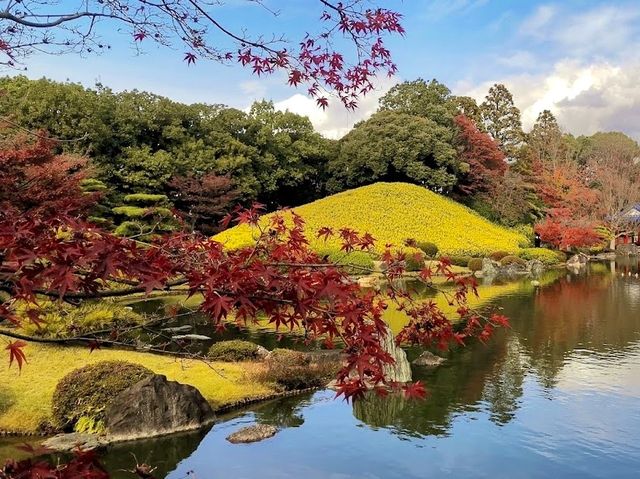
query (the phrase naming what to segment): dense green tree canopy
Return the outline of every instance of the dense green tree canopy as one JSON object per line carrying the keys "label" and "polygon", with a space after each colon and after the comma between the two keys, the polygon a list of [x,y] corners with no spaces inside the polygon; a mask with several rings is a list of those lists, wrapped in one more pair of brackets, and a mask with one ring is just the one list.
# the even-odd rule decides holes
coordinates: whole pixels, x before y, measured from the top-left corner
{"label": "dense green tree canopy", "polygon": [[277,111],[271,102],[257,102],[248,113],[221,105],[182,104],[151,93],[135,91],[116,93],[100,85],[88,90],[78,84],[53,82],[45,79],[33,81],[24,77],[0,78],[0,114],[24,128],[32,130],[44,129],[52,136],[62,140],[61,146],[64,150],[89,155],[96,177],[109,184],[115,194],[166,192],[169,180],[174,176],[216,174],[228,175],[241,195],[239,199],[245,202],[257,200],[271,207],[296,205],[316,198],[322,193],[325,165],[332,150],[332,142],[315,132],[308,118],[288,112]]}
{"label": "dense green tree canopy", "polygon": [[391,111],[380,111],[366,121],[359,124],[340,141],[340,149],[337,158],[329,163],[330,182],[328,186],[331,191],[337,191],[379,181],[406,181],[423,185],[437,191],[448,190],[455,184],[459,165],[455,148],[452,145],[453,139],[451,130],[427,118]]}
{"label": "dense green tree canopy", "polygon": [[430,81],[419,79],[417,80],[404,82],[393,87],[380,99],[380,111],[389,111],[427,118],[442,126],[451,127],[454,117],[457,113],[456,105],[448,87],[434,79]]}

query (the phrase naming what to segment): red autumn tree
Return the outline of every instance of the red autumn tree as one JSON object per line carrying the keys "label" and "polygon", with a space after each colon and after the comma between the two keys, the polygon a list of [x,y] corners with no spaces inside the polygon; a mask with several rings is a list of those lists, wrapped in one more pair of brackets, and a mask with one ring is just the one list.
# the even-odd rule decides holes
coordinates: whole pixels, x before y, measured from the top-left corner
{"label": "red autumn tree", "polygon": [[39,134],[35,142],[25,143],[25,138],[5,140],[5,144],[0,147],[0,210],[20,214],[28,212],[39,217],[50,218],[62,212],[75,213],[82,211],[96,200],[94,196],[83,194],[79,184],[85,176],[86,159],[66,155],[56,155],[53,150],[55,143],[44,134]]}
{"label": "red autumn tree", "polygon": [[171,198],[176,208],[190,225],[197,230],[205,234],[214,234],[220,231],[220,222],[232,209],[240,194],[234,187],[229,177],[212,174],[207,174],[201,177],[189,176],[174,177],[170,182]]}
{"label": "red autumn tree", "polygon": [[586,185],[584,180],[585,176],[577,165],[568,163],[550,166],[537,161],[534,165],[534,175],[537,179],[536,190],[538,196],[546,207],[546,217],[534,227],[542,241],[558,248],[565,249],[576,247],[591,246],[601,241],[601,237],[595,230],[597,223],[593,218],[593,214],[597,209],[599,199],[597,192]]}
{"label": "red autumn tree", "polygon": [[463,115],[459,115],[454,118],[457,129],[457,143],[459,151],[459,159],[468,165],[468,172],[460,181],[457,186],[464,195],[473,195],[480,192],[491,192],[496,185],[504,175],[507,169],[506,158],[496,142],[487,133],[481,132],[472,120]]}
{"label": "red autumn tree", "polygon": [[326,91],[335,93],[347,108],[354,108],[359,97],[373,89],[373,80],[377,74],[395,74],[396,68],[383,39],[390,34],[403,34],[401,15],[396,12],[375,6],[375,2],[360,0],[341,2],[318,0],[311,2],[307,10],[312,16],[316,29],[299,38],[289,39],[278,28],[279,12],[272,10],[260,1],[246,1],[245,8],[262,9],[264,31],[236,30],[225,24],[223,18],[224,2],[208,0],[167,0],[156,2],[133,0],[70,0],[61,5],[56,0],[22,0],[8,3],[0,13],[0,53],[4,54],[3,64],[18,67],[24,59],[34,52],[57,54],[72,52],[84,54],[108,51],[111,47],[100,35],[107,31],[125,33],[138,50],[148,43],[177,48],[188,66],[202,59],[225,63],[238,62],[260,76],[283,72],[291,86],[306,84],[308,94],[316,99],[318,105],[324,108],[328,105]]}

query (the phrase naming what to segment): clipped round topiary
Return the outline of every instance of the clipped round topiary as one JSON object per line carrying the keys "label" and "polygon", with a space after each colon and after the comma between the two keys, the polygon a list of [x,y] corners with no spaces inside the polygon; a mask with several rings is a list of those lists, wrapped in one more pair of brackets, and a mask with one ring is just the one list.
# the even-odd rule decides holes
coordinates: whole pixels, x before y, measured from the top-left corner
{"label": "clipped round topiary", "polygon": [[501,261],[504,257],[509,256],[512,254],[506,251],[496,251],[488,255],[490,256],[488,257],[494,261]]}
{"label": "clipped round topiary", "polygon": [[227,341],[221,341],[213,344],[209,350],[208,355],[211,360],[229,362],[242,361],[246,361],[258,359],[259,353],[259,349],[258,345],[248,341],[240,340],[229,340]]}
{"label": "clipped round topiary", "polygon": [[474,272],[482,270],[483,264],[483,259],[481,258],[472,258],[468,263],[467,268]]}
{"label": "clipped round topiary", "polygon": [[454,256],[449,256],[449,260],[452,265],[457,266],[463,267],[467,267],[472,258],[469,256]]}
{"label": "clipped round topiary", "polygon": [[406,255],[405,261],[405,265],[406,271],[410,272],[421,271],[425,266],[425,260],[424,256],[420,253],[412,254],[411,253]]}
{"label": "clipped round topiary", "polygon": [[322,360],[314,359],[311,354],[298,351],[277,348],[272,351],[267,358],[265,370],[257,375],[264,381],[274,383],[285,390],[296,390],[323,386],[339,371],[341,361],[329,358]]}
{"label": "clipped round topiary", "polygon": [[417,247],[422,251],[429,257],[433,258],[434,257],[438,254],[439,250],[439,249],[437,245],[431,242],[418,242]]}
{"label": "clipped round topiary", "polygon": [[509,266],[511,265],[526,266],[526,261],[521,258],[512,255],[508,255],[508,256],[503,257],[500,261],[501,266]]}
{"label": "clipped round topiary", "polygon": [[105,361],[83,367],[73,371],[60,380],[53,395],[52,404],[53,418],[56,426],[66,430],[74,429],[79,432],[104,432],[104,414],[110,402],[120,393],[141,380],[153,375],[152,371],[140,365],[121,361]]}

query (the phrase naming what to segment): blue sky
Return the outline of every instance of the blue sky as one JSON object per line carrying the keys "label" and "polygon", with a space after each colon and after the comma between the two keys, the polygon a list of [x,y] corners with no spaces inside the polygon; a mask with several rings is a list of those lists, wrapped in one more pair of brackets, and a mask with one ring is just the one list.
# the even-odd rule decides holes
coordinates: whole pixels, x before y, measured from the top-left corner
{"label": "blue sky", "polygon": [[[98,81],[116,90],[131,89],[149,90],[185,102],[223,103],[245,109],[252,100],[265,97],[274,100],[278,106],[309,115],[319,129],[329,136],[338,137],[346,132],[352,124],[374,112],[379,96],[395,82],[419,77],[443,80],[456,94],[469,94],[481,100],[491,83],[503,82],[512,90],[527,128],[544,107],[554,111],[567,131],[577,134],[588,134],[600,129],[622,130],[640,139],[640,37],[640,1],[617,2],[565,0],[553,2],[510,0],[379,0],[377,4],[402,12],[407,36],[392,39],[389,44],[399,68],[398,76],[392,80],[381,79],[376,90],[355,113],[345,112],[335,101],[327,112],[320,111],[302,93],[288,87],[281,75],[259,80],[241,67],[202,62],[188,67],[182,60],[183,50],[170,51],[157,49],[148,43],[145,55],[136,55],[128,42],[130,37],[111,31],[103,35],[113,48],[103,56],[82,58],[71,56],[33,56],[28,61],[28,75],[81,82],[89,86]],[[244,28],[251,32],[282,32],[296,40],[306,31],[315,31],[320,11],[311,0],[265,0],[266,5],[281,12],[277,19],[245,0],[229,0],[218,11],[222,23],[238,31]]]}

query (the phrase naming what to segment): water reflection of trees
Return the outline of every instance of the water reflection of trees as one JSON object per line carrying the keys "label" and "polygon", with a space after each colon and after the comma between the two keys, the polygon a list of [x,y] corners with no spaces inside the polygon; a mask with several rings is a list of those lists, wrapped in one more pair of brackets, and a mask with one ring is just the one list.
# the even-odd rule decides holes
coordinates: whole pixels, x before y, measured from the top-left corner
{"label": "water reflection of trees", "polygon": [[294,396],[273,401],[263,404],[254,409],[255,418],[257,423],[272,425],[281,428],[298,427],[304,424],[304,419],[302,414],[302,410],[307,403],[308,405],[309,394],[302,396]]}
{"label": "water reflection of trees", "polygon": [[581,275],[563,275],[555,281],[548,281],[533,294],[515,294],[503,297],[497,302],[511,319],[512,329],[498,334],[488,345],[471,345],[450,355],[449,362],[434,372],[418,371],[418,377],[425,381],[430,391],[430,397],[425,401],[406,401],[400,396],[385,399],[372,396],[354,406],[354,416],[370,426],[387,428],[399,435],[446,435],[455,417],[461,412],[484,410],[492,422],[501,425],[513,419],[520,405],[525,378],[530,374],[545,388],[553,388],[562,369],[574,354],[623,356],[637,338],[640,328],[640,278],[609,274],[608,265],[595,265]]}
{"label": "water reflection of trees", "polygon": [[103,456],[102,460],[112,479],[131,479],[132,475],[129,471],[135,466],[135,459],[139,463],[151,464],[158,469],[153,473],[157,477],[164,477],[174,470],[183,459],[191,456],[208,432],[208,429],[194,432],[172,435],[130,443],[115,444],[109,448],[108,453]]}

